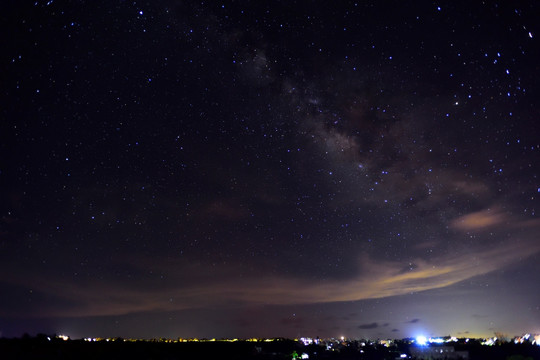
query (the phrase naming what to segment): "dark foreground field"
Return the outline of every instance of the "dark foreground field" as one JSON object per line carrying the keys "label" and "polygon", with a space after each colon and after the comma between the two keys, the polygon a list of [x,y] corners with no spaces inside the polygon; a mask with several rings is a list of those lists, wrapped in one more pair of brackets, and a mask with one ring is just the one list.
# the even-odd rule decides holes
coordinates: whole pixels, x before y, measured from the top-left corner
{"label": "dark foreground field", "polygon": [[[175,343],[156,341],[125,341],[121,340],[89,342],[81,340],[64,340],[42,336],[33,338],[28,337],[19,339],[0,339],[0,359],[12,359],[16,360],[37,359],[43,360],[92,359],[174,360],[179,359],[253,359],[257,360],[302,358],[306,359],[329,359],[389,360],[400,359],[401,354],[406,354],[410,360],[409,344],[399,343],[391,347],[377,345],[358,347],[358,341],[339,345],[328,351],[326,346],[316,345],[305,346],[293,340],[282,340],[270,342],[247,342],[243,341],[231,342],[199,342]],[[484,346],[471,342],[470,344],[456,346],[456,350],[466,351],[470,360],[540,360],[540,346],[529,344],[517,344],[510,343],[493,346]],[[459,357],[449,357],[446,359],[459,359]]]}

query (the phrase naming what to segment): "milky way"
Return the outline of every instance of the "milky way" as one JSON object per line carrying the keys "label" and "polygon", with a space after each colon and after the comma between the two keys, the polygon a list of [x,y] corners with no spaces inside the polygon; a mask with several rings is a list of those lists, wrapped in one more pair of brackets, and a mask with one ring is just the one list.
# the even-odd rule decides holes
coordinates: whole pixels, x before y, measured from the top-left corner
{"label": "milky way", "polygon": [[55,1],[5,5],[1,20],[3,33],[2,129],[0,265],[0,335],[19,336],[23,333],[66,333],[72,336],[172,337],[331,336],[398,338],[419,335],[489,336],[494,333],[540,332],[539,252],[540,142],[538,77],[540,63],[536,4],[445,2],[385,3],[274,2],[202,3],[98,1]]}

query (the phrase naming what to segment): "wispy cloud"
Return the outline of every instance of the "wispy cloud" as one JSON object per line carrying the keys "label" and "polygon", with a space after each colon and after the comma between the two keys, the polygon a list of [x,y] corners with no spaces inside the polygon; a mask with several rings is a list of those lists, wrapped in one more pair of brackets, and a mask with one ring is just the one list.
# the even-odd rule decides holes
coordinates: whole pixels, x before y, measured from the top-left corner
{"label": "wispy cloud", "polygon": [[[164,311],[232,304],[287,305],[362,300],[400,295],[448,286],[472,277],[490,272],[523,258],[531,254],[531,248],[517,247],[510,244],[465,254],[456,254],[430,262],[418,259],[416,268],[406,274],[402,272],[402,264],[398,262],[376,261],[366,257],[362,258],[363,270],[353,279],[342,281],[307,281],[301,278],[272,276],[258,276],[244,277],[241,282],[237,281],[239,270],[232,267],[213,272],[203,266],[176,266],[172,263],[162,262],[169,274],[174,274],[163,284],[131,283],[120,284],[116,281],[108,280],[89,280],[85,283],[58,279],[49,279],[46,283],[42,276],[34,276],[32,282],[28,283],[30,276],[24,276],[26,286],[33,289],[37,293],[52,294],[71,306],[60,309],[56,306],[42,308],[39,313],[26,315],[57,316],[90,316],[122,314],[147,311]],[[13,277],[12,282],[17,283],[17,277]],[[535,251],[539,250],[537,245]]]}
{"label": "wispy cloud", "polygon": [[466,231],[471,230],[478,230],[503,224],[508,222],[508,216],[506,216],[504,212],[499,209],[488,209],[479,211],[461,216],[457,218],[452,222],[452,226],[457,229]]}
{"label": "wispy cloud", "polygon": [[[153,256],[126,257],[122,260],[131,270],[146,274],[150,266],[156,272],[167,274],[166,278],[157,280],[147,276],[135,276],[134,280],[121,282],[113,276],[80,280],[22,269],[18,273],[3,277],[2,282],[22,288],[32,289],[38,302],[40,293],[43,299],[56,299],[65,306],[61,308],[46,301],[40,306],[33,307],[34,313],[19,314],[30,316],[87,316],[110,315],[149,311],[167,311],[194,308],[247,304],[262,305],[312,304],[380,298],[401,295],[449,286],[464,280],[500,269],[539,252],[540,246],[535,235],[540,226],[537,220],[520,221],[495,208],[476,212],[456,218],[451,223],[454,228],[463,231],[470,229],[486,231],[503,227],[513,230],[514,240],[488,245],[479,243],[455,249],[428,260],[419,256],[409,260],[416,265],[405,272],[403,262],[377,259],[365,252],[358,254],[359,267],[355,276],[338,280],[307,280],[303,277],[266,272],[251,273],[244,265],[230,264],[214,267],[202,262],[180,262],[176,259]],[[15,264],[3,263],[0,268],[4,273]]]}
{"label": "wispy cloud", "polygon": [[374,329],[379,327],[378,323],[374,322],[372,323],[358,325],[358,329]]}

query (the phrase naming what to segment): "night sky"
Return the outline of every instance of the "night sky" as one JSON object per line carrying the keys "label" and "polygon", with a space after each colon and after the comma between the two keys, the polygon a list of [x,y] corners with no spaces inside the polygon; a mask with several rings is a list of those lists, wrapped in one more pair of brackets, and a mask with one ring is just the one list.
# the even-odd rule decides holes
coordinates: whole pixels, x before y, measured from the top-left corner
{"label": "night sky", "polygon": [[508,334],[540,333],[540,102],[540,3],[533,1],[378,1],[374,2],[290,1],[208,1],[34,0],[1,3],[0,244],[0,336],[45,333],[67,334],[73,338],[98,336],[145,337],[330,337],[401,338],[419,335],[490,336],[497,332]]}

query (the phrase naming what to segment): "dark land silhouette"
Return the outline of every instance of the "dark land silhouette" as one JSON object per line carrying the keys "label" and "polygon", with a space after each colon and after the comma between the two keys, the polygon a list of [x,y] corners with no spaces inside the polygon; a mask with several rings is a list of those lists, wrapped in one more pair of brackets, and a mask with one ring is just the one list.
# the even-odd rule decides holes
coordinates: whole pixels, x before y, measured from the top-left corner
{"label": "dark land silhouette", "polygon": [[[326,359],[391,360],[403,358],[410,359],[457,359],[482,360],[540,360],[540,346],[529,343],[515,344],[511,342],[497,344],[493,346],[482,346],[479,341],[472,340],[467,343],[454,344],[456,354],[437,357],[432,355],[421,357],[412,355],[413,345],[404,340],[397,340],[390,346],[385,346],[375,342],[367,342],[359,340],[338,341],[329,347],[328,343],[306,345],[291,339],[275,339],[271,341],[202,341],[181,342],[164,339],[156,340],[131,340],[118,338],[98,341],[72,340],[64,340],[58,337],[40,334],[34,337],[26,335],[20,338],[0,338],[0,358],[20,360],[32,359],[57,360],[78,359],[82,360],[99,359],[107,360],[111,359],[156,360],[193,359]],[[436,350],[438,345],[429,345]],[[466,356],[457,356],[458,352]]]}

